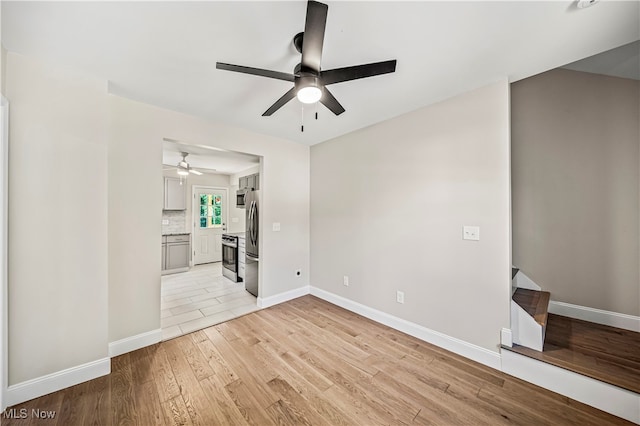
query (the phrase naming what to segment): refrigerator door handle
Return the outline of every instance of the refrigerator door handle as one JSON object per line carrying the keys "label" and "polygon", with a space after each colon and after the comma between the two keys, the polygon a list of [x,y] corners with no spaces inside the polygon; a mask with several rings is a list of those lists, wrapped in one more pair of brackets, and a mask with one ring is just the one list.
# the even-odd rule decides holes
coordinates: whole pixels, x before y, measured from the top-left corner
{"label": "refrigerator door handle", "polygon": [[253,261],[259,261],[259,258],[249,254],[245,254],[245,256],[249,259]]}
{"label": "refrigerator door handle", "polygon": [[247,232],[249,235],[249,242],[251,242],[251,223],[252,213],[253,203],[251,202],[248,207],[247,227]]}
{"label": "refrigerator door handle", "polygon": [[257,245],[258,241],[258,228],[257,217],[258,219],[257,203],[258,202],[254,201],[254,214],[252,222],[252,231],[254,243],[252,244]]}

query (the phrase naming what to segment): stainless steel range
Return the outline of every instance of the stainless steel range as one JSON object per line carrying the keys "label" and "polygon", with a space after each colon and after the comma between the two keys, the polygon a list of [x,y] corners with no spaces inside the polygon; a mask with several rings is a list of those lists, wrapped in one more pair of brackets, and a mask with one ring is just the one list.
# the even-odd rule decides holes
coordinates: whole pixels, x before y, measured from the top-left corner
{"label": "stainless steel range", "polygon": [[235,282],[241,281],[243,280],[238,278],[238,237],[230,234],[222,234],[222,272],[225,277]]}

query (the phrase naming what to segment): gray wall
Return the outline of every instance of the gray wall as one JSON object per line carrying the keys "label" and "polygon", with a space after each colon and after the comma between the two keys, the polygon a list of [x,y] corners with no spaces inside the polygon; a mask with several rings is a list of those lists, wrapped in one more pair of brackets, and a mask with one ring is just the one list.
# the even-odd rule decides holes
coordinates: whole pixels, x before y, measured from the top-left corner
{"label": "gray wall", "polygon": [[550,291],[552,300],[632,315],[640,315],[639,238],[639,104],[640,94],[638,81],[562,69],[558,69],[512,84],[512,93],[513,262],[545,290]]}
{"label": "gray wall", "polygon": [[[311,284],[321,289],[458,339],[497,352],[501,327],[509,328],[510,269],[509,188],[509,148],[508,83],[503,81],[311,147]],[[462,225],[480,226],[480,241],[462,241]],[[396,303],[397,290],[405,292],[405,304]],[[350,286],[343,286],[343,275],[350,276]]]}

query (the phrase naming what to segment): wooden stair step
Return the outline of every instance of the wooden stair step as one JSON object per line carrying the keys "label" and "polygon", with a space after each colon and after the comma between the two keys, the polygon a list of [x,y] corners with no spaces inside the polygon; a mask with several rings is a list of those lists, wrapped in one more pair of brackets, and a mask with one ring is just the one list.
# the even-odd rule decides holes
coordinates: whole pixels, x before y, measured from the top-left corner
{"label": "wooden stair step", "polygon": [[550,294],[549,292],[518,288],[513,294],[512,299],[530,315],[533,317],[536,322],[544,327],[546,327],[548,315],[548,306],[550,298]]}

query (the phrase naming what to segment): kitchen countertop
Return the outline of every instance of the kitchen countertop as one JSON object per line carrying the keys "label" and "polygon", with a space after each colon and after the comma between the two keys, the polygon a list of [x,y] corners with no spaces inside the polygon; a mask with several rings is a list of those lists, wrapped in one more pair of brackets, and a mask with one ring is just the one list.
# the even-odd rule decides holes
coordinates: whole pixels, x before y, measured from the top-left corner
{"label": "kitchen countertop", "polygon": [[224,233],[224,235],[234,236],[240,238],[245,238],[245,232],[237,232],[235,233]]}
{"label": "kitchen countertop", "polygon": [[190,235],[190,233],[184,232],[178,233],[170,233],[162,234],[162,236],[171,236],[186,235]]}

